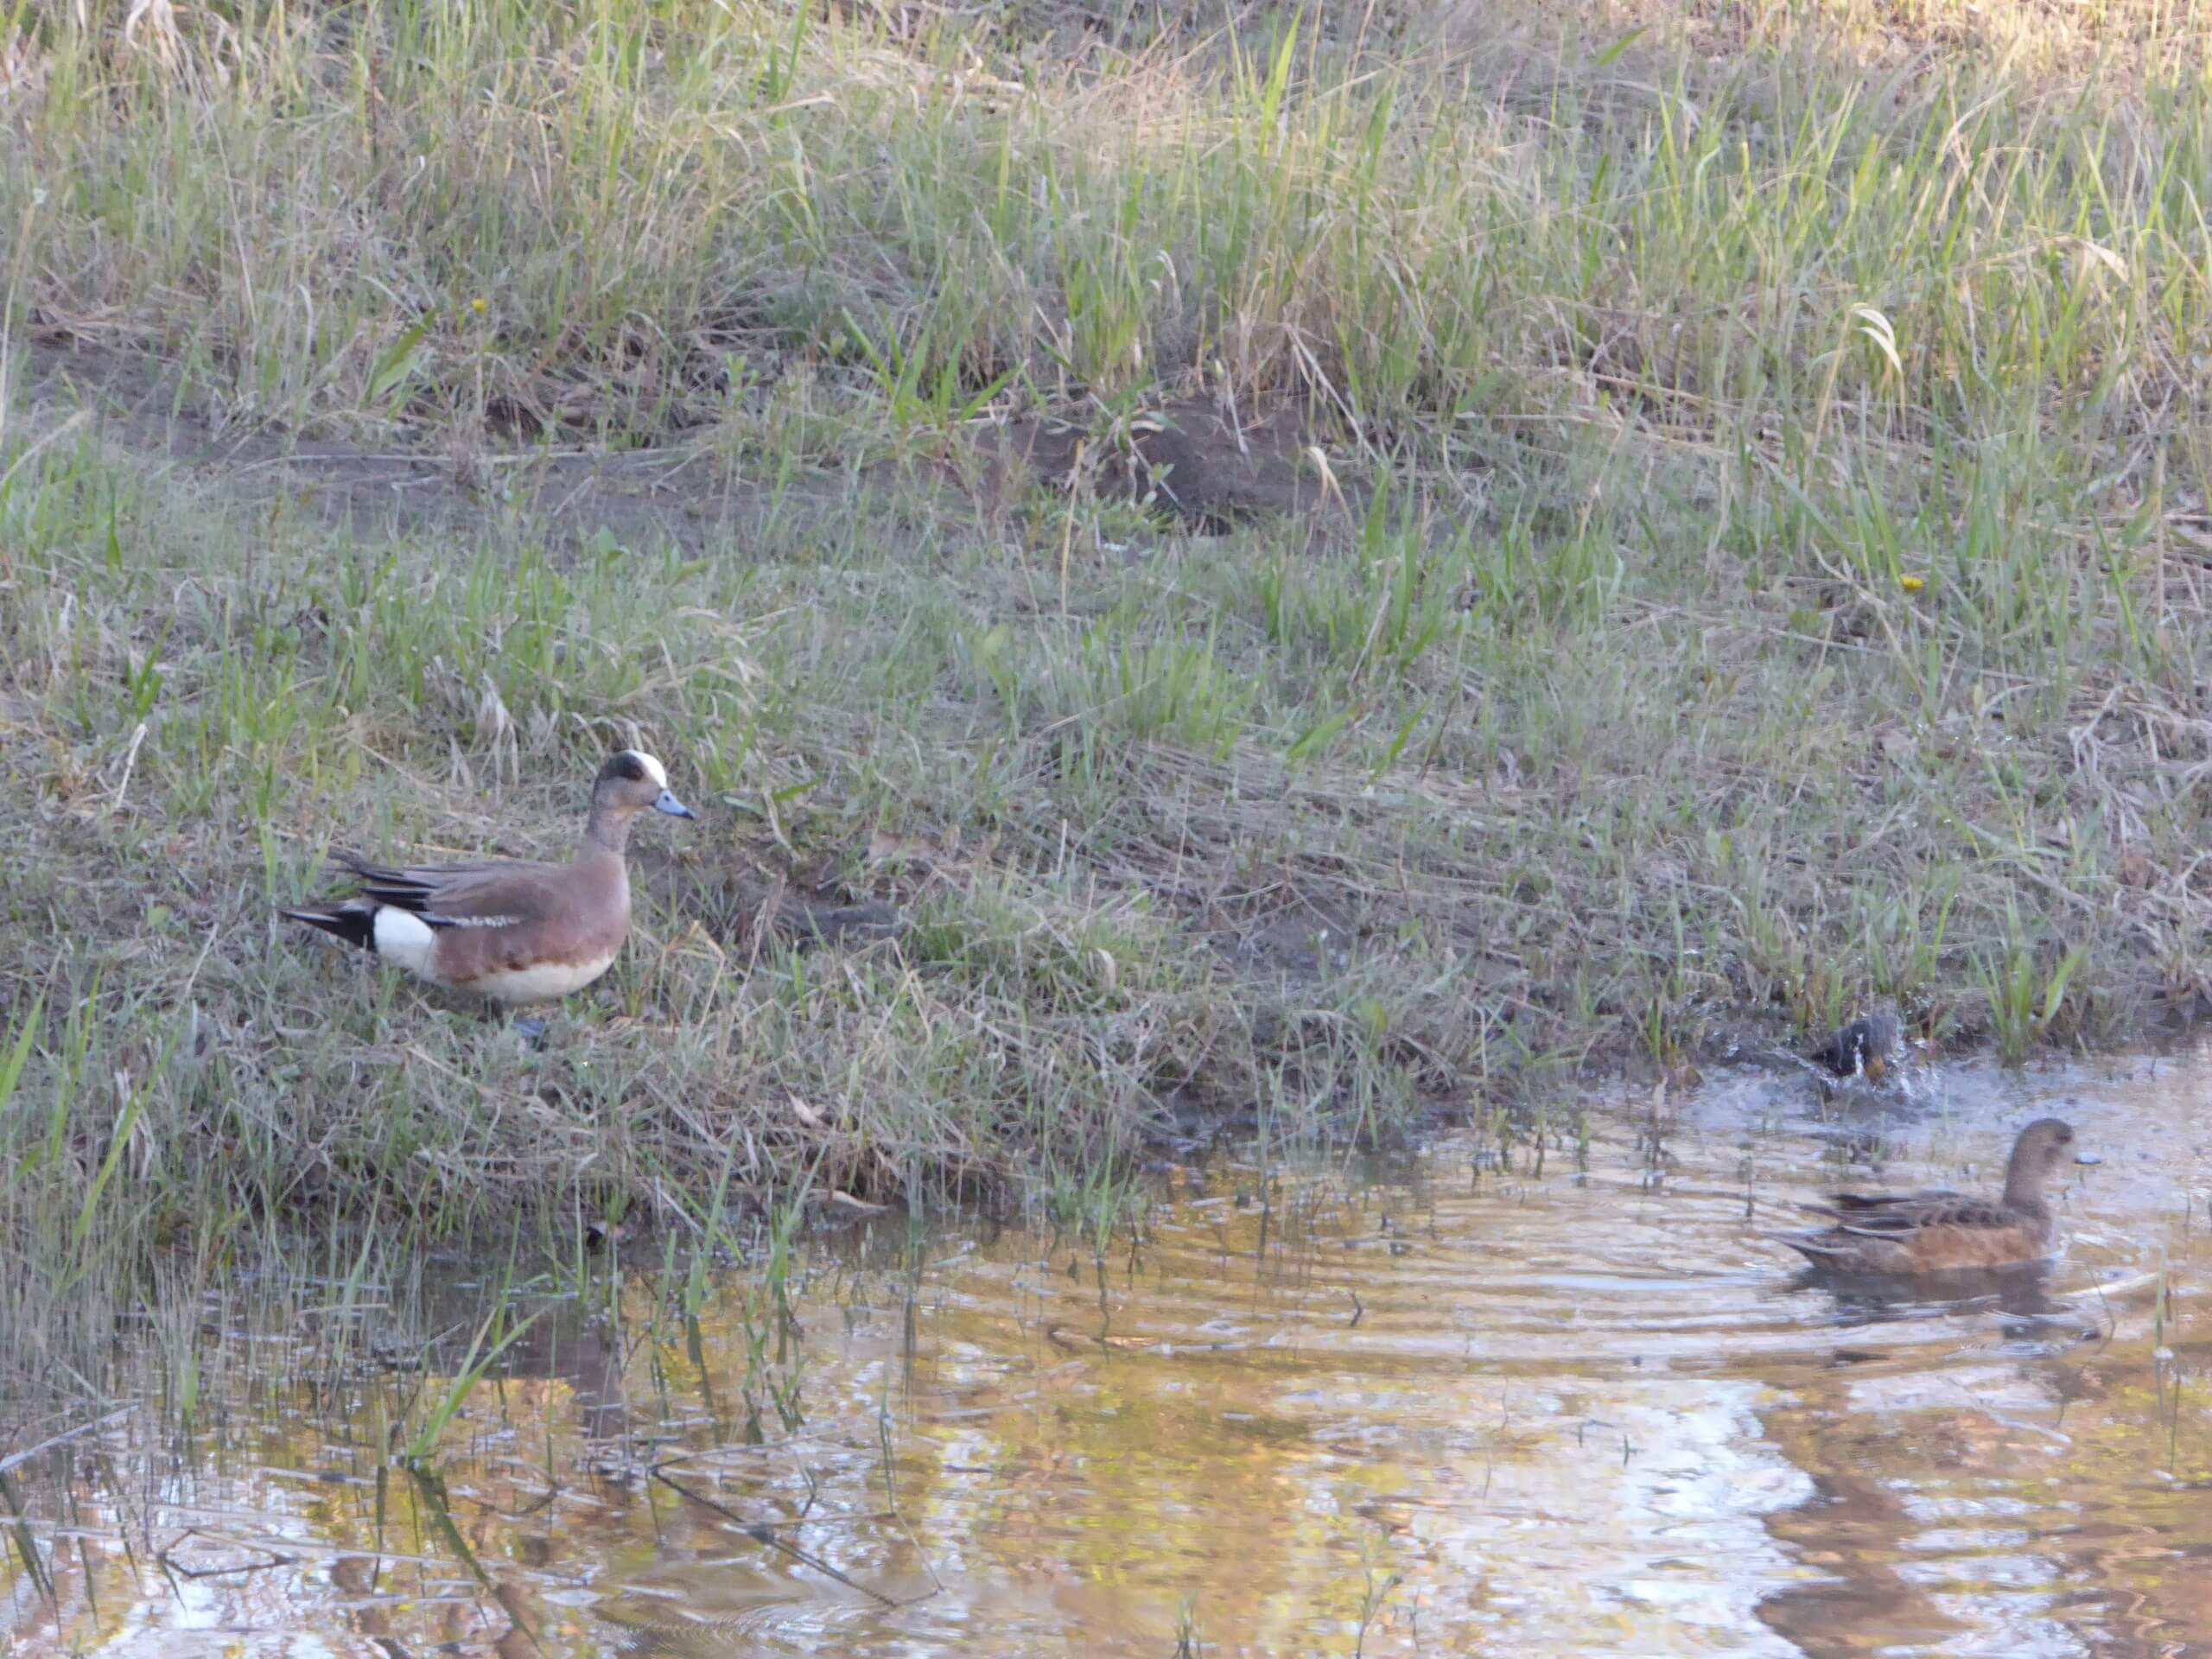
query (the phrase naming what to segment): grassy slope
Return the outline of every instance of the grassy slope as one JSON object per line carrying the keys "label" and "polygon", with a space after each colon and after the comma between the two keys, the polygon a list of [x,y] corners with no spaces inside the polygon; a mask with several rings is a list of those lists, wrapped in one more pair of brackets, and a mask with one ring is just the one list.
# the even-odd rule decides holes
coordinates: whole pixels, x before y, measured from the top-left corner
{"label": "grassy slope", "polygon": [[[1452,41],[1449,20],[1350,15],[1297,33],[1118,39],[1058,69],[1036,22],[901,29],[746,7],[362,4],[194,16],[188,33],[41,24],[0,99],[0,202],[13,406],[0,441],[0,1036],[1,1216],[51,1244],[223,1230],[233,1214],[388,1205],[448,1226],[517,1200],[590,1210],[800,1172],[870,1195],[1023,1171],[1077,1199],[1172,1114],[1259,1110],[1274,1130],[1400,1122],[1422,1101],[1534,1100],[1593,1049],[1678,1065],[1719,1018],[1828,1019],[1881,990],[2021,1050],[2192,1004],[2202,978],[2204,415],[2212,94],[2126,77],[2173,46],[2115,16],[2128,56],[2082,95],[2083,50],[1839,68],[1838,26],[1785,41],[1736,10],[1620,54]],[[618,740],[661,753],[705,821],[641,834],[658,895],[631,951],[543,1055],[271,925],[270,906],[306,894],[326,844],[560,852],[588,767]],[[998,490],[975,460],[976,424],[1039,406],[1077,414],[1109,454],[1148,410],[1186,395],[1302,416],[1338,480],[1390,480],[1370,501],[1208,538],[1091,491]],[[283,428],[334,452],[418,454],[467,510],[451,525],[341,532],[223,467],[181,467],[90,423],[27,367],[69,340],[147,361],[202,432]],[[581,446],[685,459],[702,516],[674,545],[603,536],[517,483]],[[804,947],[721,899],[754,879],[901,906],[898,938],[869,949]]]}

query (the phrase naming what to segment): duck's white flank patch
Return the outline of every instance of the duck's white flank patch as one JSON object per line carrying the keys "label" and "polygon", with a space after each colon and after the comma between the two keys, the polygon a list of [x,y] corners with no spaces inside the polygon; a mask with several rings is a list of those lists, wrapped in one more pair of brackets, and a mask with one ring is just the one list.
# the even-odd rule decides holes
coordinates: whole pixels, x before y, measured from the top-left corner
{"label": "duck's white flank patch", "polygon": [[435,937],[430,926],[409,912],[388,906],[378,907],[372,921],[372,941],[377,955],[420,976],[430,977],[429,963]]}
{"label": "duck's white flank patch", "polygon": [[545,963],[518,970],[485,976],[470,982],[464,988],[508,1006],[556,1000],[586,986],[604,974],[615,958],[611,950],[605,955],[570,963]]}
{"label": "duck's white flank patch", "polygon": [[664,766],[657,758],[643,751],[633,750],[629,752],[638,759],[650,779],[658,787],[664,790],[669,786],[669,779]]}

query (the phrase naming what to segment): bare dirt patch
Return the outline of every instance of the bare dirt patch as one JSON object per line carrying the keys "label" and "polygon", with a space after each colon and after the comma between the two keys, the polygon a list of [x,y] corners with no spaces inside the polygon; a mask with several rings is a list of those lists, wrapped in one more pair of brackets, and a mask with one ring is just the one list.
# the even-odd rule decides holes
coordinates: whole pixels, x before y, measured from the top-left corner
{"label": "bare dirt patch", "polygon": [[155,360],[130,351],[66,337],[17,343],[16,373],[32,427],[47,429],[80,408],[94,413],[103,436],[118,447],[179,469],[235,500],[289,504],[346,533],[477,537],[505,524],[527,523],[555,543],[576,543],[602,531],[626,546],[663,542],[696,552],[741,536],[772,508],[802,511],[836,493],[836,483],[815,480],[775,494],[741,476],[702,447],[613,450],[594,446],[429,450],[395,441],[388,449],[293,434],[262,424],[225,425]]}
{"label": "bare dirt patch", "polygon": [[[550,540],[575,543],[603,531],[626,546],[662,542],[697,552],[741,536],[771,511],[804,512],[889,469],[879,463],[850,480],[819,478],[771,491],[697,442],[624,450],[586,443],[511,449],[412,447],[396,436],[389,448],[291,434],[269,425],[223,423],[156,361],[129,350],[59,334],[17,344],[14,374],[35,429],[89,409],[110,442],[183,469],[238,499],[288,503],[347,533],[480,535],[505,523],[542,524]],[[1334,504],[1355,508],[1365,493],[1327,433],[1287,403],[1243,412],[1212,398],[1185,396],[1124,420],[1038,413],[973,428],[964,450],[981,467],[987,491],[1002,501],[1031,479],[1052,487],[1160,510],[1201,533],[1216,534],[1271,517],[1296,518]],[[934,470],[935,482],[949,490],[966,468],[958,461]]]}
{"label": "bare dirt patch", "polygon": [[980,444],[1002,483],[1022,469],[1060,490],[1088,490],[1101,498],[1164,509],[1194,530],[1214,535],[1267,517],[1298,518],[1344,496],[1347,487],[1326,458],[1334,450],[1296,409],[1284,404],[1243,412],[1211,397],[1183,397],[1128,418],[1077,419],[1035,415],[1010,422]]}

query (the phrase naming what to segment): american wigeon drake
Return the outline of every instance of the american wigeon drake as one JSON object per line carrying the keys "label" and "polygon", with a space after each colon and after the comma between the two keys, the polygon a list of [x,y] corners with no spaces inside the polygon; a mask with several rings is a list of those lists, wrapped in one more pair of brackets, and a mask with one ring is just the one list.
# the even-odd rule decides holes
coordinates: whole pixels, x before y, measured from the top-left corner
{"label": "american wigeon drake", "polygon": [[624,853],[633,821],[647,807],[678,818],[695,817],[670,790],[664,766],[651,754],[627,749],[612,756],[596,775],[582,846],[568,864],[490,860],[430,866],[386,868],[341,851],[333,860],[357,881],[360,893],[329,907],[283,910],[282,914],[365,949],[431,983],[509,1007],[556,1000],[592,983],[610,967],[628,932],[632,906]]}
{"label": "american wigeon drake", "polygon": [[2056,1221],[2044,1197],[2047,1186],[2075,1152],[2075,1132],[2064,1121],[2054,1117],[2035,1120],[2020,1131],[2011,1154],[2003,1195],[1994,1202],[1942,1190],[1903,1195],[1834,1194],[1831,1205],[1814,1207],[1835,1218],[1835,1225],[1816,1231],[1766,1235],[1797,1250],[1817,1268],[1847,1274],[1899,1275],[2014,1267],[2041,1261],[2052,1255],[2057,1238]]}
{"label": "american wigeon drake", "polygon": [[1808,1056],[1811,1062],[1839,1079],[1878,1082],[1904,1062],[1907,1052],[1903,1025],[1895,1011],[1886,1007],[1872,1009],[1830,1034]]}

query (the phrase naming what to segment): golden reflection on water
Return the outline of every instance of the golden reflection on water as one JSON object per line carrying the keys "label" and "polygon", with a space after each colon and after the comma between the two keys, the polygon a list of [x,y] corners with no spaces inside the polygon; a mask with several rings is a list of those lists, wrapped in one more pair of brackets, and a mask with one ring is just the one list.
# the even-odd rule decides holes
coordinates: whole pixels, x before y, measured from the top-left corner
{"label": "golden reflection on water", "polygon": [[[1765,1078],[1729,1078],[1658,1116],[1632,1103],[1599,1115],[1585,1169],[1567,1147],[1498,1168],[1467,1140],[1446,1141],[1386,1173],[1217,1165],[1179,1173],[1142,1230],[1105,1253],[1033,1232],[910,1234],[889,1219],[804,1252],[788,1332],[746,1273],[728,1274],[689,1326],[670,1287],[639,1274],[590,1300],[547,1299],[499,1376],[472,1391],[421,1475],[391,1457],[446,1386],[482,1315],[482,1290],[451,1285],[427,1323],[455,1330],[433,1376],[372,1363],[374,1310],[356,1318],[341,1364],[327,1316],[231,1297],[197,1347],[200,1408],[188,1434],[172,1414],[180,1344],[126,1336],[106,1425],[16,1466],[0,1487],[0,1528],[19,1516],[0,1573],[0,1636],[10,1653],[1120,1655],[1168,1659],[1188,1629],[1205,1654],[2212,1653],[2212,1325],[2196,1309],[2212,1167],[2211,1065],[2198,1056],[2014,1077],[1966,1069],[1892,1124],[1887,1185],[1989,1184],[2019,1122],[2056,1109],[2107,1155],[2069,1190],[2069,1255],[2046,1281],[1965,1305],[1885,1306],[1811,1287],[1756,1230],[1846,1174],[1806,1101]],[[70,1425],[50,1404],[31,1422],[0,1414],[0,1459]]]}

